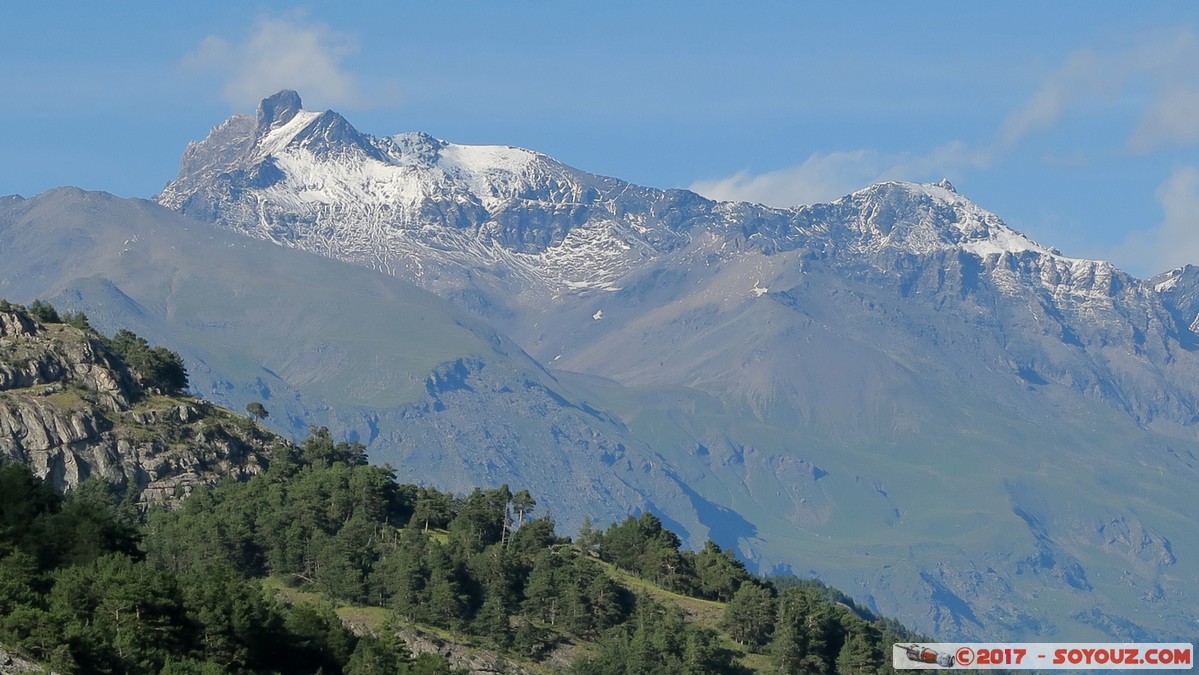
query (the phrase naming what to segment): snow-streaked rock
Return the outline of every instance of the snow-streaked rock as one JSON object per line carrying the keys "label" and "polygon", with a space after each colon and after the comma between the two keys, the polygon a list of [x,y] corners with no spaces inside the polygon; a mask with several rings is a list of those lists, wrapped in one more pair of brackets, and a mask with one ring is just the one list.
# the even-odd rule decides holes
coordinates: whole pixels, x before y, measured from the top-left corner
{"label": "snow-streaked rock", "polygon": [[[407,278],[449,297],[484,295],[487,302],[540,304],[553,297],[596,290],[617,291],[628,274],[652,266],[666,255],[689,246],[725,258],[745,248],[773,251],[834,248],[844,255],[873,255],[899,251],[920,255],[956,248],[994,265],[1006,255],[1031,253],[1044,258],[1071,279],[1095,276],[1097,262],[1070,260],[1008,228],[998,217],[959,195],[950,184],[880,183],[830,203],[781,210],[741,203],[716,203],[686,191],[651,189],[574,169],[540,153],[515,147],[459,145],[416,132],[377,137],[360,134],[338,113],[304,111],[295,92],[282,92],[263,101],[255,118],[239,114],[214,129],[206,140],[189,145],[178,177],[155,199],[166,206],[252,236],[361,264]],[[996,283],[1008,283],[1000,270]]]}
{"label": "snow-streaked rock", "polygon": [[533,290],[548,294],[614,288],[621,274],[687,242],[686,226],[667,223],[680,202],[700,199],[689,193],[650,190],[576,170],[538,153],[513,147],[454,145],[417,132],[378,138],[358,134],[340,115],[295,109],[291,91],[264,100],[252,127],[247,116],[236,116],[213,130],[207,140],[189,146],[178,177],[156,198],[160,203],[249,235],[363,264],[445,291],[463,285],[454,271],[465,265],[496,271]]}

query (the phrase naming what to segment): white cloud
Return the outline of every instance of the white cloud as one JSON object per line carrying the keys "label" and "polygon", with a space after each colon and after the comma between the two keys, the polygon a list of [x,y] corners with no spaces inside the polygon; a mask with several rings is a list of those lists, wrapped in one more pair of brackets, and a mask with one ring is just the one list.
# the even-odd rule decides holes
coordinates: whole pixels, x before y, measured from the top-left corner
{"label": "white cloud", "polygon": [[881,180],[931,181],[954,176],[966,166],[981,166],[983,159],[959,142],[953,142],[922,155],[890,155],[865,149],[827,153],[814,153],[803,164],[757,175],[744,171],[728,177],[696,181],[688,188],[711,199],[760,203],[780,208],[829,201]]}
{"label": "white cloud", "polygon": [[1188,264],[1199,264],[1199,168],[1188,166],[1175,168],[1167,180],[1157,187],[1155,195],[1163,211],[1163,221],[1153,230],[1132,233],[1117,249],[1113,257],[1129,261],[1129,267],[1142,274],[1151,274]]}
{"label": "white cloud", "polygon": [[1180,144],[1190,145],[1199,142],[1199,88],[1178,87],[1164,93],[1146,113],[1128,140],[1128,147],[1135,152],[1147,153],[1161,146]]}
{"label": "white cloud", "polygon": [[308,101],[317,103],[314,107],[341,106],[362,108],[373,103],[364,92],[357,78],[344,68],[343,61],[359,49],[353,35],[336,31],[325,24],[307,22],[304,13],[293,12],[280,16],[265,16],[259,19],[252,34],[242,42],[231,42],[219,36],[208,36],[182,60],[182,67],[195,72],[215,72],[223,79],[222,95],[233,106],[240,109],[252,108],[261,99],[285,88],[297,90]]}
{"label": "white cloud", "polygon": [[1013,145],[1032,132],[1051,128],[1084,102],[1102,97],[1112,99],[1121,98],[1138,111],[1139,122],[1127,140],[1127,149],[1144,154],[1164,145],[1199,143],[1199,71],[1194,66],[1199,60],[1199,36],[1187,29],[1164,33],[1143,34],[1125,48],[1102,52],[1079,50],[1070,55],[1063,66],[1050,74],[1030,98],[1008,114],[1003,123],[995,147],[996,152]]}

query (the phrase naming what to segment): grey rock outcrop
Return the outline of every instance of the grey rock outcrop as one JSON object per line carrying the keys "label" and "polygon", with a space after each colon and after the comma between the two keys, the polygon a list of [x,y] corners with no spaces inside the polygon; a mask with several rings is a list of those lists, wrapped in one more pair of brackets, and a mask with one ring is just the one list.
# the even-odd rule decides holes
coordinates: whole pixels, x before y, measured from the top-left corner
{"label": "grey rock outcrop", "polygon": [[198,484],[212,483],[225,476],[243,477],[256,472],[265,464],[268,446],[284,442],[244,419],[190,397],[142,396],[127,368],[91,332],[63,324],[41,324],[18,306],[0,310],[0,456],[32,465],[34,471],[63,492],[93,475],[118,484],[134,483],[141,490],[143,502],[159,502],[189,493]]}
{"label": "grey rock outcrop", "polygon": [[14,675],[20,673],[46,673],[46,669],[14,653],[0,647],[0,675]]}

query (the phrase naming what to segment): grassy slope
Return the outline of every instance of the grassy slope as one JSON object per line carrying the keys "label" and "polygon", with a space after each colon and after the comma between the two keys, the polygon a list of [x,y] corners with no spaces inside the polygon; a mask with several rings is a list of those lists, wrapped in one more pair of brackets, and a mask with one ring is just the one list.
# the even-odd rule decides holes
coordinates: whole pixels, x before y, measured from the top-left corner
{"label": "grassy slope", "polygon": [[739,655],[737,661],[743,666],[757,672],[766,672],[770,667],[769,658],[763,654],[750,653],[719,626],[724,614],[726,603],[686,596],[661,588],[646,580],[617,568],[612,564],[596,560],[595,562],[603,567],[609,576],[634,593],[647,595],[658,602],[667,605],[675,605],[685,612],[691,622],[717,632],[722,646]]}
{"label": "grassy slope", "polygon": [[[393,624],[458,647],[468,653],[473,652],[492,656],[498,653],[477,637],[432,626],[407,622],[399,618],[388,608],[333,602],[319,592],[290,587],[277,577],[264,579],[263,585],[266,590],[284,603],[330,607],[353,631],[361,633],[379,633],[386,625]],[[675,605],[683,611],[691,622],[717,632],[722,646],[737,654],[740,664],[756,672],[764,672],[770,667],[767,655],[749,653],[719,626],[724,613],[725,603],[685,596],[659,587],[651,582],[619,569],[610,563],[592,559],[598,565],[616,582],[638,596],[647,596],[664,605]],[[553,673],[559,670],[546,662],[539,663],[521,659],[505,652],[504,657],[535,673]],[[565,647],[573,658],[593,652],[593,643],[582,643]],[[435,538],[445,533],[432,533]]]}
{"label": "grassy slope", "polygon": [[354,632],[360,634],[378,634],[389,625],[394,625],[425,640],[451,646],[455,652],[463,654],[470,658],[480,657],[489,661],[501,659],[513,662],[528,672],[549,675],[558,671],[548,665],[521,659],[508,653],[502,653],[490,647],[478,637],[433,626],[409,622],[399,619],[389,608],[357,605],[332,601],[321,593],[290,587],[277,577],[271,577],[263,580],[263,588],[283,603],[290,604],[300,604],[317,607],[329,607]]}

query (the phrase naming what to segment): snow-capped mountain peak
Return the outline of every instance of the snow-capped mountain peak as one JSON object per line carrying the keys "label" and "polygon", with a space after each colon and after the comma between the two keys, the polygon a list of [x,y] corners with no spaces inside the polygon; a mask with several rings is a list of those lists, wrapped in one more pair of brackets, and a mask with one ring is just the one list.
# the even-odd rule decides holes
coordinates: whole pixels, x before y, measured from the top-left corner
{"label": "snow-capped mountain peak", "polygon": [[535,151],[500,145],[461,145],[415,131],[379,137],[362,134],[338,113],[306,111],[297,93],[286,90],[262,101],[255,117],[236,115],[186,151],[179,176],[156,198],[164,205],[249,235],[355,262],[407,278],[445,295],[467,294],[466,303],[492,304],[474,295],[520,297],[535,304],[560,295],[622,288],[628,276],[681,249],[694,249],[700,265],[737,256],[744,247],[770,253],[808,247],[887,267],[892,254],[927,256],[959,251],[980,258],[1005,293],[1038,286],[1064,296],[1105,297],[1116,270],[1108,263],[1067,258],[1032,241],[962,195],[946,180],[928,184],[894,181],[877,183],[830,203],[784,209],[734,202],[717,203],[686,191],[647,188],[577,170]]}
{"label": "snow-capped mountain peak", "polygon": [[[590,288],[613,288],[616,279],[646,259],[687,241],[685,219],[676,204],[703,201],[691,193],[650,190],[570,168],[540,153],[515,147],[458,145],[418,132],[378,138],[360,133],[337,113],[306,111],[295,92],[284,91],[262,101],[255,119],[236,115],[186,152],[179,176],[156,198],[160,203],[250,235],[354,261],[436,285],[470,267],[510,266],[508,283],[527,280],[549,293]],[[645,222],[644,210],[656,211],[653,222]]]}

